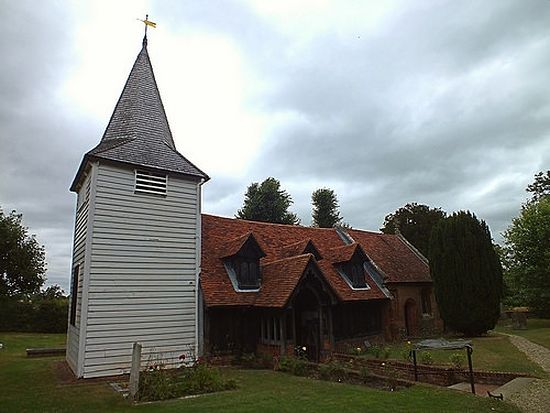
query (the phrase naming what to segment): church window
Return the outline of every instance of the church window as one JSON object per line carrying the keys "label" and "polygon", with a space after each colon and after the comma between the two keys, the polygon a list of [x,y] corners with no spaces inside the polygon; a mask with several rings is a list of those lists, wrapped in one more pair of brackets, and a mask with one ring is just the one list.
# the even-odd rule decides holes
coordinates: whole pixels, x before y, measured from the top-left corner
{"label": "church window", "polygon": [[76,265],[73,270],[72,278],[71,295],[70,318],[70,324],[74,326],[76,325],[76,317],[77,297],[78,293],[79,275],[79,267],[80,266]]}
{"label": "church window", "polygon": [[165,196],[167,193],[167,182],[168,178],[166,174],[162,174],[139,170],[135,170],[135,193],[144,193],[157,195],[161,195]]}

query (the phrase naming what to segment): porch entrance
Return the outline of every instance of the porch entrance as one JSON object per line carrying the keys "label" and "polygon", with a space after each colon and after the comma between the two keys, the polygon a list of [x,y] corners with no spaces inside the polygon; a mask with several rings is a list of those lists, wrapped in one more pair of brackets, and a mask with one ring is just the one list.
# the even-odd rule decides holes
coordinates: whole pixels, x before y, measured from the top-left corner
{"label": "porch entrance", "polygon": [[295,313],[296,345],[303,350],[305,346],[305,354],[310,361],[319,362],[321,346],[321,308],[319,300],[316,294],[310,288],[305,288],[296,296],[294,309]]}

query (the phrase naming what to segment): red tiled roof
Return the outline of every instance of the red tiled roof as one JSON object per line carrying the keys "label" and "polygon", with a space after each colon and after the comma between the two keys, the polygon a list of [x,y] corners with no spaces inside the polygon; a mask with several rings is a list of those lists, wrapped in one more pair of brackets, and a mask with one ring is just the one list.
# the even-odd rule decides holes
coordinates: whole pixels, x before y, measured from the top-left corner
{"label": "red tiled roof", "polygon": [[[202,243],[201,286],[207,306],[245,305],[268,307],[280,307],[284,306],[310,261],[316,263],[322,275],[335,292],[339,300],[346,301],[381,299],[387,298],[374,282],[369,282],[370,290],[352,290],[333,265],[347,256],[351,257],[357,248],[361,247],[388,276],[388,281],[416,281],[419,277],[415,271],[410,278],[407,273],[407,266],[414,269],[425,264],[396,236],[371,233],[356,230],[350,231],[357,244],[346,245],[334,229],[316,228],[250,221],[226,218],[202,214]],[[223,258],[228,256],[228,251],[233,251],[241,239],[241,246],[251,232],[266,256],[260,259],[261,270],[263,278],[260,291],[236,292],[223,264]],[[312,242],[323,258],[317,262],[312,254],[302,254],[308,240]],[[292,249],[296,252],[296,256],[289,256]],[[392,241],[385,240],[388,236]]]}
{"label": "red tiled roof", "polygon": [[416,255],[409,246],[396,235],[384,234],[360,230],[352,229],[347,231],[352,238],[361,245],[366,253],[383,272],[387,277],[386,282],[432,282],[429,270],[429,266]]}
{"label": "red tiled roof", "polygon": [[312,254],[304,254],[271,262],[262,266],[262,283],[261,290],[256,298],[255,305],[263,307],[284,307],[305,271],[307,266],[311,261],[315,261]]}

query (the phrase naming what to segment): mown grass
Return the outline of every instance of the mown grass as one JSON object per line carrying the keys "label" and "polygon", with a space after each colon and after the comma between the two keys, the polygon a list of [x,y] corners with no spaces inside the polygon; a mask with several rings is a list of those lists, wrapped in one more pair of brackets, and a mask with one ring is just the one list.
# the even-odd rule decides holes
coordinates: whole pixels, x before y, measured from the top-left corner
{"label": "mown grass", "polygon": [[550,319],[530,319],[527,320],[527,330],[514,330],[510,325],[498,325],[494,331],[521,336],[533,342],[550,349]]}
{"label": "mown grass", "polygon": [[[528,359],[525,354],[518,350],[509,340],[506,336],[494,333],[491,333],[484,337],[475,338],[471,339],[473,351],[472,357],[474,369],[479,370],[514,372],[520,372],[542,377],[546,377],[546,373],[539,366]],[[467,367],[467,359],[465,350],[428,350],[432,356],[434,364],[439,365],[451,365],[450,357],[454,352],[463,355],[463,367]],[[407,348],[407,344],[390,345],[390,358],[399,359],[403,359],[403,350]],[[418,361],[421,362],[421,352],[418,352]],[[367,353],[367,357],[375,357]]]}
{"label": "mown grass", "polygon": [[226,370],[223,374],[238,381],[238,390],[206,395],[195,398],[132,406],[117,394],[104,382],[86,382],[74,384],[61,384],[56,377],[55,366],[62,358],[25,358],[24,349],[28,347],[56,346],[63,345],[65,337],[61,335],[18,334],[0,333],[0,340],[5,346],[0,352],[0,411],[13,412],[225,412],[362,412],[423,412],[427,411],[448,412],[518,412],[515,407],[505,402],[490,400],[469,394],[422,385],[417,385],[399,392],[390,392],[371,389],[361,386],[318,381],[265,370]]}

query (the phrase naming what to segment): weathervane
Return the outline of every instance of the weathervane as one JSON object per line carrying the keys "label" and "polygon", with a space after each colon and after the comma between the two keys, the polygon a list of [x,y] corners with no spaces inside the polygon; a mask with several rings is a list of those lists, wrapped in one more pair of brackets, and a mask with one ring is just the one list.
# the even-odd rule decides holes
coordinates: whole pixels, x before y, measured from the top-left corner
{"label": "weathervane", "polygon": [[143,42],[143,46],[146,46],[147,44],[147,27],[150,26],[154,28],[156,28],[156,23],[148,20],[148,14],[146,14],[146,16],[145,20],[140,19],[136,19],[144,23],[145,27],[144,37]]}

